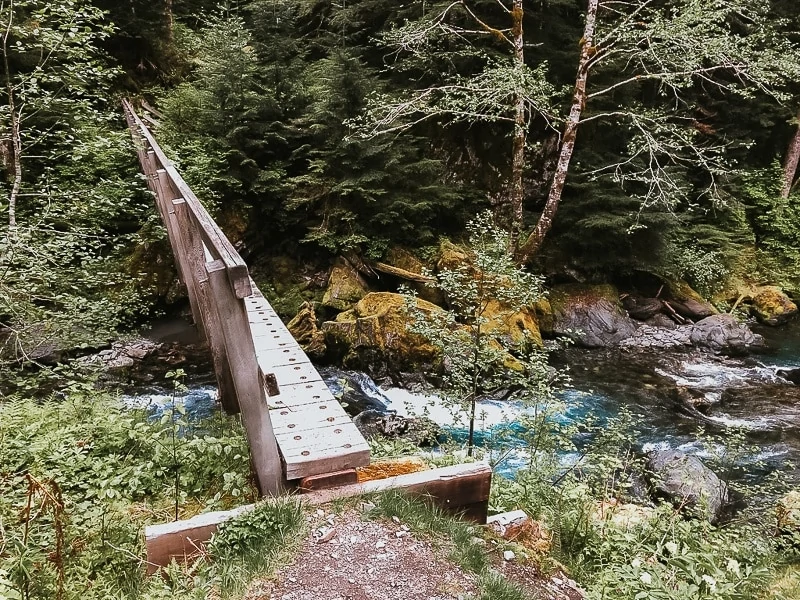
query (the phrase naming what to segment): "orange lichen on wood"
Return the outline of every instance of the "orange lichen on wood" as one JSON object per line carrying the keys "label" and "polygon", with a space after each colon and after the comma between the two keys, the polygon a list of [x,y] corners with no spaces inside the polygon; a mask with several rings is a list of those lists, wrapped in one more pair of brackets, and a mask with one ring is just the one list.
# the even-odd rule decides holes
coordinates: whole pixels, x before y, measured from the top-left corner
{"label": "orange lichen on wood", "polygon": [[408,474],[428,470],[430,467],[421,459],[417,457],[409,457],[407,458],[379,461],[363,467],[356,469],[359,483],[367,481],[380,480],[395,476]]}

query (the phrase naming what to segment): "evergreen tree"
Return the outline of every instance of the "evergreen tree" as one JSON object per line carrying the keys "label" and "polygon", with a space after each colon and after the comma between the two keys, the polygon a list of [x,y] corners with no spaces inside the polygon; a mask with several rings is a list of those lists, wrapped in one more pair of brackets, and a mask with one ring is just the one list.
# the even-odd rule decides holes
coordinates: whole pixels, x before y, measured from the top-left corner
{"label": "evergreen tree", "polygon": [[311,65],[306,74],[307,89],[311,99],[308,110],[294,125],[309,134],[293,156],[293,163],[305,162],[305,169],[291,179],[293,189],[290,208],[306,216],[309,227],[305,240],[316,244],[335,254],[358,250],[374,257],[380,256],[390,243],[423,244],[432,242],[438,230],[467,207],[460,207],[457,191],[444,185],[440,161],[424,157],[421,139],[405,136],[400,144],[386,140],[366,140],[352,137],[345,122],[359,114],[373,85],[369,70],[354,56],[341,50]]}

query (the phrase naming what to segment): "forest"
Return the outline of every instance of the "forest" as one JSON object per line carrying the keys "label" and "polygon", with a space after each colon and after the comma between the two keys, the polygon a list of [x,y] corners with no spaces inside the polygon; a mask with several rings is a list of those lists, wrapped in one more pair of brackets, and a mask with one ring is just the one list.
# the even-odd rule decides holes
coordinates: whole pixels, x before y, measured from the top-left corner
{"label": "forest", "polygon": [[[781,345],[796,348],[798,329],[790,320],[800,296],[800,12],[796,0],[242,0],[0,0],[0,562],[0,599],[99,597],[200,597],[233,576],[218,565],[196,574],[175,569],[163,584],[144,579],[129,558],[140,556],[142,524],[255,499],[241,425],[216,416],[192,425],[174,403],[185,390],[181,368],[162,376],[172,395],[172,413],[159,422],[119,406],[119,393],[77,359],[95,354],[152,322],[187,312],[165,232],[139,168],[120,102],[125,98],[140,106],[161,146],[248,263],[254,279],[286,322],[307,308],[328,342],[314,359],[397,382],[400,372],[419,370],[431,357],[394,347],[383,356],[346,350],[339,331],[366,293],[412,292],[453,313],[445,328],[414,314],[407,334],[425,337],[446,357],[433,380],[448,397],[471,398],[470,455],[480,379],[489,391],[518,384],[532,396],[550,398],[589,362],[573,345],[601,348],[552,316],[588,290],[628,315],[656,302],[659,322],[689,328],[706,315],[731,314],[749,327],[780,325]],[[614,410],[592,466],[564,477],[554,456],[567,433],[554,414],[570,404],[560,395],[534,425],[549,432],[529,444],[553,450],[545,461],[496,486],[495,504],[548,516],[558,506],[555,557],[586,589],[588,598],[799,598],[800,502],[796,465],[737,493],[741,510],[726,529],[702,520],[678,520],[667,508],[647,535],[618,531],[608,538],[582,525],[586,501],[627,487],[615,479],[631,465],[630,412]],[[463,307],[492,301],[530,308],[534,346],[498,354],[497,340],[487,333],[485,365],[476,364],[484,317]],[[478,272],[501,271],[495,287],[479,298],[447,256],[469,261]],[[448,335],[458,327],[473,327],[476,359],[462,365]],[[348,272],[365,290],[340,301],[329,292],[336,272]],[[782,439],[795,453],[799,399],[795,393]],[[747,432],[713,435],[707,444],[751,444]],[[774,523],[775,502],[791,496],[791,520]],[[236,543],[221,539],[219,560],[235,562]],[[179,487],[178,464],[199,463]],[[587,420],[569,431],[569,444],[592,427]],[[800,354],[776,365],[774,370],[800,366]],[[707,425],[706,405],[686,409]],[[597,364],[611,365],[623,355],[610,350]],[[657,562],[645,578],[637,556]],[[398,442],[372,452],[407,452]],[[730,451],[717,463],[736,471]]]}

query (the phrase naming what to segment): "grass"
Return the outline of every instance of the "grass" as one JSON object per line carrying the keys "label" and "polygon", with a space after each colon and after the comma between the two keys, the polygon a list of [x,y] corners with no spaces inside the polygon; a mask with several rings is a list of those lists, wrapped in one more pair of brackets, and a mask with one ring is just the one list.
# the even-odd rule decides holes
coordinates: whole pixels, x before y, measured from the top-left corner
{"label": "grass", "polygon": [[480,593],[476,600],[529,600],[530,596],[519,586],[511,582],[491,567],[481,535],[482,531],[477,527],[446,514],[443,510],[427,502],[410,497],[398,491],[390,491],[370,498],[376,507],[369,510],[368,516],[382,518],[397,517],[416,534],[426,537],[439,548],[449,550],[449,559],[466,571],[477,574]]}
{"label": "grass", "polygon": [[272,578],[278,569],[290,563],[295,557],[306,535],[306,516],[301,503],[296,498],[285,497],[270,499],[258,504],[254,509],[224,523],[216,534],[201,557],[189,564],[180,564],[174,561],[157,576],[148,578],[143,593],[139,597],[143,600],[195,600],[241,598],[250,584],[257,578]]}
{"label": "grass", "polygon": [[765,598],[780,600],[792,600],[800,598],[800,564],[796,564],[788,567],[781,573],[778,576],[771,586]]}
{"label": "grass", "polygon": [[290,562],[305,537],[307,525],[302,505],[297,499],[286,497],[266,501],[258,505],[255,509],[223,524],[209,546],[209,554],[213,562],[211,568],[220,593],[223,598],[241,595],[247,583],[258,577],[271,577],[282,566]]}

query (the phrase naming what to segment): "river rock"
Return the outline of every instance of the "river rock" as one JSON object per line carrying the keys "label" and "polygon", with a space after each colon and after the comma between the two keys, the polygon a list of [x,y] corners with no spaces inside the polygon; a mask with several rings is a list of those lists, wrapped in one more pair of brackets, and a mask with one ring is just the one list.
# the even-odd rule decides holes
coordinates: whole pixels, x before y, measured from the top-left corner
{"label": "river rock", "polygon": [[633,335],[636,330],[636,325],[623,309],[616,288],[610,285],[567,284],[555,287],[551,292],[549,300],[553,316],[553,330],[556,334],[570,337],[577,343],[586,347],[604,347],[614,345]]}
{"label": "river rock", "polygon": [[[387,362],[399,368],[410,365],[430,364],[438,358],[438,351],[423,337],[408,330],[409,317],[406,313],[407,296],[386,292],[368,293],[353,309],[339,314],[335,320],[323,323],[322,328],[329,348],[334,348],[344,355],[344,361],[347,366],[370,368],[375,361]],[[420,299],[415,299],[417,308],[427,314],[438,313],[444,314],[444,310],[433,304]]]}
{"label": "river rock", "polygon": [[698,321],[713,315],[718,314],[718,310],[685,282],[680,280],[666,282],[668,292],[670,299],[666,302],[679,315],[692,321]]}
{"label": "river rock", "polygon": [[762,323],[771,326],[776,326],[784,324],[798,313],[798,307],[781,289],[775,286],[765,286],[756,289],[752,297],[751,306],[751,313]]}
{"label": "river rock", "polygon": [[391,412],[381,412],[377,410],[365,410],[353,418],[353,422],[365,438],[372,439],[383,437],[388,438],[400,438],[405,439],[417,445],[432,445],[436,443],[440,428],[436,423],[429,419],[424,417],[411,418],[403,417]]}
{"label": "river rock", "polygon": [[299,312],[290,321],[287,325],[287,328],[309,357],[313,359],[321,359],[325,354],[327,349],[325,342],[324,333],[320,331],[317,325],[317,317],[312,303],[308,302],[304,302],[301,306]]}
{"label": "river rock", "polygon": [[355,303],[362,299],[368,292],[368,286],[362,277],[350,263],[341,257],[332,268],[327,288],[322,300],[322,305],[341,311],[347,310]]}
{"label": "river rock", "polygon": [[745,325],[739,323],[731,314],[718,314],[707,317],[696,323],[691,328],[690,339],[692,344],[698,347],[706,348],[718,353],[731,354],[746,354],[752,347],[763,345],[763,339],[754,333]]}
{"label": "river rock", "polygon": [[648,467],[654,474],[653,484],[658,494],[664,496],[676,505],[684,507],[711,522],[716,522],[729,499],[728,486],[710,469],[703,464],[697,457],[688,455],[677,450],[658,450],[648,457]]}
{"label": "river rock", "polygon": [[665,329],[674,329],[678,328],[678,324],[671,318],[665,314],[661,313],[662,314],[657,314],[646,320],[646,324],[650,326]]}
{"label": "river rock", "polygon": [[663,302],[656,298],[648,298],[632,294],[626,294],[622,299],[622,304],[630,317],[640,321],[646,321],[651,318],[660,313],[664,308]]}
{"label": "river rock", "polygon": [[669,328],[661,327],[643,323],[638,326],[634,334],[630,337],[621,341],[619,346],[643,349],[657,349],[662,350],[675,349],[679,349],[691,346],[691,326],[674,326]]}
{"label": "river rock", "polygon": [[794,368],[790,369],[780,369],[775,372],[780,377],[797,385],[800,385],[800,368]]}
{"label": "river rock", "polygon": [[127,341],[117,341],[112,343],[111,347],[96,354],[84,357],[78,360],[78,364],[90,364],[99,365],[107,369],[125,369],[154,356],[165,348],[164,344],[154,342],[148,339],[141,338]]}

